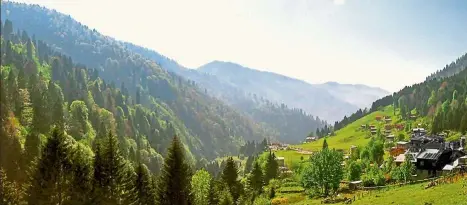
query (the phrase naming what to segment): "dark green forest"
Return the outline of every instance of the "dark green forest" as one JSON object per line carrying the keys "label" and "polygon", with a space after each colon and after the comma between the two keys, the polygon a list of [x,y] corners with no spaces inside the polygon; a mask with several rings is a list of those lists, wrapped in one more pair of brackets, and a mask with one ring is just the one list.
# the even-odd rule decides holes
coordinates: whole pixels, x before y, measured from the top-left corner
{"label": "dark green forest", "polygon": [[[141,115],[130,120],[148,121],[149,126],[145,132],[136,126],[132,133],[124,133],[129,136],[138,135],[144,135],[147,139],[156,138],[157,131],[162,132],[155,123],[157,117],[159,125],[165,128],[165,124],[170,124],[191,153],[196,157],[210,159],[220,156],[238,153],[239,146],[248,140],[260,141],[266,137],[275,137],[265,130],[262,126],[216,99],[209,96],[192,81],[186,80],[175,74],[164,70],[155,63],[135,53],[130,52],[117,41],[90,30],[76,30],[84,27],[64,15],[50,15],[45,8],[23,4],[7,3],[1,10],[8,8],[10,20],[16,24],[38,32],[31,33],[31,38],[40,39],[44,44],[51,45],[50,49],[68,56],[75,62],[89,67],[87,78],[99,76],[100,88],[104,95],[102,100],[93,93],[93,97],[98,107],[105,108],[116,116],[117,106],[122,107],[123,111],[127,112],[129,104],[141,105],[141,111],[146,110],[146,119],[140,119]],[[105,89],[118,88],[124,97],[125,105],[103,105],[109,97]],[[79,92],[87,93],[83,88],[96,89],[86,82],[80,82],[82,85],[76,93],[62,92],[74,97],[63,97],[71,104],[71,98],[80,99]],[[32,16],[45,24],[32,24],[32,22],[13,18],[17,16]],[[162,143],[158,143],[158,147],[152,146],[158,152],[163,153],[169,141],[161,139]],[[14,15],[16,11],[20,11],[29,7],[30,11],[28,15],[18,14]],[[64,31],[57,36],[57,32],[52,27]],[[57,22],[49,25],[48,21]]]}
{"label": "dark green forest", "polygon": [[[140,86],[131,91],[123,81],[118,87],[114,82],[108,83],[101,79],[99,70],[75,63],[71,58],[49,47],[44,41],[37,39],[34,33],[31,38],[26,31],[15,30],[13,22],[7,19],[1,25],[1,40],[0,104],[1,108],[0,151],[0,204],[205,204],[196,202],[199,195],[209,195],[209,204],[232,204],[241,200],[245,204],[252,203],[261,193],[249,194],[249,182],[244,185],[237,179],[238,167],[231,158],[219,164],[215,162],[208,163],[205,157],[217,156],[222,146],[232,149],[223,152],[241,152],[250,158],[266,150],[267,142],[263,137],[262,143],[250,141],[240,148],[241,139],[236,139],[229,135],[212,142],[204,138],[194,138],[167,103],[146,93],[147,91]],[[197,92],[189,82],[161,70],[157,70],[162,76],[178,83],[174,93],[160,91],[163,95],[172,96],[172,106],[176,106],[177,99],[182,100],[182,96]],[[271,154],[266,164],[275,163],[264,171],[269,176],[268,180],[277,177],[277,163]],[[219,103],[225,117],[240,122],[244,119],[234,112]],[[199,192],[190,188],[206,181],[209,185],[209,194]],[[256,189],[263,186],[262,176],[256,175],[255,184]],[[215,150],[204,147],[208,143],[219,143]],[[236,130],[226,128],[232,133],[249,126],[240,124]],[[206,173],[202,179],[195,178],[199,172]],[[207,109],[196,101],[199,110]],[[186,110],[183,116],[194,118]],[[254,144],[254,151],[249,151],[250,144]],[[205,96],[207,103],[212,99]],[[193,103],[185,99],[186,104]]]}
{"label": "dark green forest", "polygon": [[[208,151],[218,151],[218,153],[203,153],[201,154],[210,157],[235,151],[235,146],[221,147],[229,144],[239,145],[238,141],[244,140],[261,140],[265,137],[277,138],[282,141],[298,143],[303,140],[310,131],[323,127],[326,123],[318,118],[306,113],[300,109],[290,108],[285,105],[273,102],[251,93],[246,93],[231,87],[227,87],[214,77],[204,73],[182,67],[174,61],[155,52],[132,44],[115,40],[83,25],[66,15],[36,5],[32,5],[4,2],[2,8],[2,20],[7,18],[15,23],[15,27],[33,34],[47,44],[54,50],[71,57],[74,61],[97,70],[100,78],[119,87],[124,84],[130,95],[134,99],[139,88],[141,95],[141,104],[146,107],[151,107],[155,100],[158,104],[166,104],[168,110],[172,110],[174,116],[181,121],[175,126],[184,131],[181,138],[190,140],[189,149],[199,149],[209,147]],[[234,139],[218,139],[230,136]],[[192,140],[192,136],[201,140]],[[219,88],[214,90],[209,88]]]}

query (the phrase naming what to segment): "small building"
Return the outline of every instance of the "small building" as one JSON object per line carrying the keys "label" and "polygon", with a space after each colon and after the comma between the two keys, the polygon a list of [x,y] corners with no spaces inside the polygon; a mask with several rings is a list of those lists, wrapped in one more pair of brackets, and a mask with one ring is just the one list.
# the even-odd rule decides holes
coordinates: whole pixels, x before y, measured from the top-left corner
{"label": "small building", "polygon": [[382,116],[377,116],[374,118],[378,121],[381,121],[382,120]]}
{"label": "small building", "polygon": [[404,162],[406,157],[406,155],[404,154],[399,154],[395,159],[394,161],[397,166],[398,166]]}
{"label": "small building", "polygon": [[396,124],[395,126],[397,130],[401,131],[402,130],[405,128],[404,124]]}
{"label": "small building", "polygon": [[389,142],[394,142],[395,136],[396,135],[391,134],[386,136],[386,140]]}
{"label": "small building", "polygon": [[305,140],[306,143],[312,142],[317,140],[319,138],[315,136],[309,136],[311,137],[307,137]]}
{"label": "small building", "polygon": [[285,167],[285,158],[283,157],[276,157],[276,161],[277,161],[279,167]]}
{"label": "small building", "polygon": [[386,123],[389,123],[393,120],[389,117],[386,117],[385,120]]}
{"label": "small building", "polygon": [[355,190],[359,189],[362,185],[362,181],[351,181],[353,182],[349,182],[349,189],[351,190]]}
{"label": "small building", "polygon": [[409,143],[408,142],[401,141],[397,142],[397,143],[396,147],[399,148],[406,150],[408,149]]}

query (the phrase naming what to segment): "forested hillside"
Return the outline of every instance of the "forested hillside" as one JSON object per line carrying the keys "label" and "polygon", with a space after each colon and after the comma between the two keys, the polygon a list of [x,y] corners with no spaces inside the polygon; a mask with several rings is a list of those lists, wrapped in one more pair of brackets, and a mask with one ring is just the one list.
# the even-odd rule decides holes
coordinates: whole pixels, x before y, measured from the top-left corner
{"label": "forested hillside", "polygon": [[427,80],[430,80],[434,78],[442,78],[451,76],[456,74],[467,68],[467,53],[466,53],[455,61],[451,62],[451,63],[446,65],[443,69],[439,70],[431,75],[427,77]]}
{"label": "forested hillside", "polygon": [[[261,126],[223,103],[205,94],[203,90],[198,88],[194,81],[186,80],[175,74],[162,69],[158,65],[144,57],[129,50],[120,42],[100,34],[96,31],[88,29],[69,17],[41,7],[7,2],[2,5],[2,19],[10,19],[16,28],[25,29],[30,32],[33,39],[40,39],[55,50],[71,57],[74,61],[87,66],[93,69],[89,76],[99,75],[104,83],[118,88],[132,100],[134,104],[138,104],[147,109],[149,113],[153,112],[157,115],[162,115],[164,109],[168,114],[161,119],[171,122],[182,140],[195,155],[211,159],[220,155],[237,153],[239,147],[244,141],[251,140],[261,141],[264,137],[274,137]],[[150,138],[152,133],[148,131],[147,133],[141,133]],[[115,116],[117,108],[109,109]],[[76,93],[65,93],[74,96]],[[147,116],[148,121],[151,122],[151,118]],[[158,128],[151,127],[150,131]],[[161,149],[165,148],[163,143]]]}
{"label": "forested hillside", "polygon": [[427,117],[430,121],[431,125],[430,129],[432,133],[438,133],[444,131],[457,131],[465,134],[467,130],[467,70],[464,68],[460,69],[467,56],[465,55],[439,73],[444,73],[446,74],[432,75],[424,82],[405,87],[398,92],[375,101],[369,111],[359,110],[349,117],[344,117],[344,119],[334,124],[335,130],[340,129],[354,121],[368,114],[388,105],[393,105],[400,110],[401,118],[406,119],[421,117]]}
{"label": "forested hillside", "polygon": [[[120,42],[102,35],[94,30],[90,30],[85,26],[75,21],[71,17],[37,6],[12,3],[6,3],[2,8],[2,18],[9,18],[15,22],[15,26],[34,34],[57,50],[71,56],[75,61],[95,68],[102,78],[109,82],[113,82],[118,86],[123,82],[134,99],[137,88],[141,89],[142,104],[150,104],[150,100],[144,99],[145,96],[150,95],[168,104],[177,116],[195,136],[206,137],[230,136],[234,130],[236,135],[250,140],[265,137],[277,137],[280,141],[297,142],[303,139],[310,131],[323,126],[325,122],[298,109],[294,109],[272,102],[260,97],[254,99],[252,94],[220,82],[217,78],[194,70],[184,68],[172,60],[152,51],[134,45],[130,43]],[[174,93],[179,91],[182,86],[185,90],[179,95],[187,95],[185,102],[174,97]],[[238,119],[235,123],[244,125],[230,127],[231,131],[225,128],[229,126],[227,121]],[[234,111],[222,104],[228,103],[249,118],[242,117],[240,113]],[[202,126],[196,124],[202,120],[210,121]],[[215,97],[225,100],[223,103],[207,96]],[[182,76],[189,80],[185,83],[177,76]],[[198,104],[205,105],[210,108],[200,109]],[[262,128],[248,117],[263,125]],[[209,129],[218,129],[217,132],[206,131]],[[198,86],[202,87],[197,89],[191,89]],[[260,101],[269,103],[256,103]],[[255,114],[250,114],[253,109]],[[190,89],[194,91],[184,91]],[[216,126],[217,122],[221,126]],[[285,124],[290,126],[281,126]],[[213,117],[220,114],[221,116]],[[156,64],[150,60],[154,60]]]}

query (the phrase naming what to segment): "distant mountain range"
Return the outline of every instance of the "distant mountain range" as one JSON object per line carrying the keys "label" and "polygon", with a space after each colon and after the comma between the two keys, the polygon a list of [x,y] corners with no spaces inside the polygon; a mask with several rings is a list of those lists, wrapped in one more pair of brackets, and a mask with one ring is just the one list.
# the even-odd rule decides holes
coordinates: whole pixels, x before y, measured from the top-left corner
{"label": "distant mountain range", "polygon": [[201,66],[198,70],[216,77],[222,84],[237,89],[242,90],[262,96],[275,102],[283,103],[291,107],[301,108],[307,112],[332,122],[341,119],[344,115],[348,115],[358,109],[371,106],[372,102],[390,93],[382,89],[361,85],[340,84],[335,82],[331,82],[322,84],[311,84],[304,81],[269,72],[260,71],[229,62],[214,61],[205,65]]}
{"label": "distant mountain range", "polygon": [[210,95],[220,98],[230,104],[235,104],[232,100],[244,95],[253,94],[279,104],[284,103],[290,107],[302,109],[308,113],[330,122],[342,119],[345,115],[349,115],[359,109],[371,106],[374,101],[389,94],[389,92],[383,89],[359,84],[354,85],[331,82],[320,84],[311,84],[301,80],[296,79],[270,72],[261,71],[243,66],[235,63],[219,61],[214,61],[204,65],[196,69],[190,69],[185,67],[155,51],[128,43],[125,43],[126,47],[155,61],[162,67],[196,82],[207,90]]}

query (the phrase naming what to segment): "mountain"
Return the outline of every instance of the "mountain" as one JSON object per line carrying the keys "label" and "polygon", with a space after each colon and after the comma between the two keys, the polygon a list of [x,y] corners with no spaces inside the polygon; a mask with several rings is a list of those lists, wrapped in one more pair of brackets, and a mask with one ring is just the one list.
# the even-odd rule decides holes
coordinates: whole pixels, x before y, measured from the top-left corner
{"label": "mountain", "polygon": [[[171,95],[160,95],[166,93],[153,89],[158,87],[175,84],[184,81],[178,77],[188,80],[188,86],[197,87],[194,91],[199,99],[211,97],[207,102],[179,102],[177,108],[171,108],[178,112],[180,120],[185,123],[194,136],[206,137],[210,135],[217,136],[228,136],[230,132],[228,127],[222,126],[224,134],[206,132],[207,127],[216,125],[215,120],[202,127],[189,122],[203,116],[192,113],[195,117],[187,119],[183,111],[183,103],[191,103],[199,109],[198,104],[208,104],[212,102],[229,105],[236,109],[224,108],[236,113],[235,119],[244,121],[238,124],[248,124],[252,127],[235,134],[243,136],[245,140],[259,139],[264,137],[277,138],[282,141],[297,142],[302,140],[311,131],[324,126],[325,122],[318,118],[310,115],[299,109],[291,108],[275,102],[260,97],[256,99],[249,93],[224,84],[215,77],[192,69],[185,68],[174,61],[154,51],[126,42],[122,42],[101,34],[95,30],[91,30],[68,16],[55,11],[36,6],[6,2],[2,8],[2,19],[8,18],[14,21],[17,28],[23,29],[41,39],[56,50],[72,57],[75,61],[96,69],[106,81],[113,82],[117,85],[124,83],[135,97],[136,90],[141,87],[144,94],[152,94],[157,99],[163,99],[170,105],[172,99]],[[218,108],[202,110],[210,115],[222,115],[225,111],[219,110],[226,106],[208,105]],[[153,72],[158,72],[155,78],[162,81],[157,83],[151,83]],[[184,90],[168,86],[167,90],[183,91],[180,93],[188,93]],[[159,74],[171,76],[159,79]],[[218,102],[215,98],[223,99],[223,102]],[[200,121],[209,120],[203,117]],[[233,150],[233,144],[229,149]],[[161,87],[162,91],[167,91]]]}
{"label": "mountain", "polygon": [[380,98],[389,94],[389,92],[380,88],[376,87],[371,87],[366,85],[358,84],[340,84],[336,82],[328,82],[321,84],[315,84],[315,86],[322,88],[328,91],[330,94],[339,99],[357,106],[357,107],[362,108],[370,107],[372,102],[373,102]]}
{"label": "mountain", "polygon": [[343,85],[335,83],[331,83],[314,85],[300,80],[269,72],[260,71],[229,62],[214,61],[198,68],[201,71],[217,77],[224,83],[238,89],[244,90],[259,95],[276,102],[280,102],[292,107],[301,108],[305,111],[321,117],[326,120],[331,121],[337,120],[370,103],[374,100],[387,94],[385,90],[359,85]]}
{"label": "mountain", "polygon": [[[135,118],[128,118],[134,125],[138,131],[132,134],[134,138],[145,137],[149,140],[160,141],[152,147],[158,152],[163,153],[171,138],[158,136],[158,124],[165,128],[170,124],[172,134],[177,134],[196,158],[203,158],[212,159],[218,156],[238,153],[240,145],[249,140],[261,141],[266,137],[276,137],[258,123],[222,102],[208,95],[191,80],[186,79],[174,73],[163,69],[153,61],[126,48],[124,43],[90,29],[64,14],[35,5],[31,5],[8,2],[2,2],[1,13],[1,18],[13,22],[14,29],[25,30],[20,34],[25,40],[29,33],[33,42],[40,40],[53,50],[69,57],[64,64],[69,65],[83,65],[93,70],[91,74],[102,79],[104,87],[120,88],[120,92],[127,92],[129,104],[139,104],[149,113],[146,117],[136,109],[128,112],[135,112]],[[74,99],[80,99],[88,96],[84,93],[75,97],[76,92],[64,92],[68,102],[72,103]],[[108,110],[115,116],[119,114],[117,107],[106,105]],[[6,23],[3,30],[13,33],[13,27]],[[159,121],[153,120],[152,114],[159,117]],[[75,74],[80,78],[85,78],[85,74]],[[47,60],[49,56],[41,56],[38,58]],[[79,87],[88,87],[87,83],[83,83]],[[146,127],[145,131],[140,131],[140,127]],[[75,79],[69,83],[74,83]]]}
{"label": "mountain", "polygon": [[334,128],[336,130],[343,128],[351,123],[385,107],[392,105],[396,107],[402,119],[410,121],[410,118],[415,117],[422,118],[424,124],[428,124],[430,132],[435,134],[443,131],[457,133],[457,137],[467,132],[467,70],[465,66],[466,55],[465,54],[440,71],[431,75],[423,82],[407,86],[391,95],[386,96],[373,102],[370,110],[366,112],[359,110],[348,117],[344,117],[341,121],[335,123]]}
{"label": "mountain", "polygon": [[449,77],[458,73],[467,68],[467,53],[460,57],[455,61],[451,62],[451,63],[446,65],[443,69],[437,71],[426,78],[428,80],[436,78],[440,78]]}

